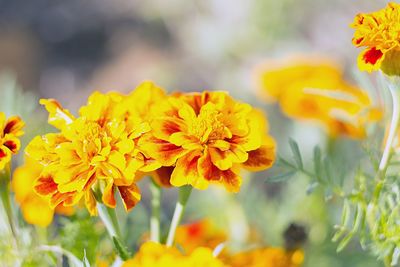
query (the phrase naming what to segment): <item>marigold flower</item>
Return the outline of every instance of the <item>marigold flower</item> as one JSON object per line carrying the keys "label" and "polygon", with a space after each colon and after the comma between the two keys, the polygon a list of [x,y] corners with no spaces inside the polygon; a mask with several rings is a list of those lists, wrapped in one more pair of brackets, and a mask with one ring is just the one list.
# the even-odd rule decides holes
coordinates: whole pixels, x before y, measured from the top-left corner
{"label": "marigold flower", "polygon": [[151,123],[151,135],[147,135],[139,141],[139,144],[147,154],[152,156],[165,166],[174,166],[171,176],[170,183],[174,186],[181,186],[189,184],[198,189],[205,189],[211,183],[223,184],[229,191],[238,192],[241,184],[240,169],[244,167],[250,170],[261,170],[269,168],[273,164],[275,157],[275,143],[273,138],[266,134],[266,118],[248,104],[237,102],[225,92],[202,92],[204,93],[176,94],[163,103],[159,105],[156,118]]}
{"label": "marigold flower", "polygon": [[24,134],[22,130],[24,123],[19,116],[13,116],[7,119],[5,113],[0,112],[0,171],[4,169],[11,160],[11,155],[18,153],[21,145],[18,137]]}
{"label": "marigold flower", "polygon": [[218,229],[207,219],[204,219],[190,224],[182,225],[178,226],[175,237],[175,243],[180,245],[188,254],[193,251],[198,247],[206,247],[212,249],[214,249],[220,244],[227,241],[227,235],[222,231]]}
{"label": "marigold flower", "polygon": [[288,251],[284,249],[280,248],[263,248],[261,249],[256,249],[236,254],[227,258],[227,262],[233,267],[240,267],[244,266],[253,267],[297,267],[301,266],[304,260],[304,254],[302,250]]}
{"label": "marigold flower", "polygon": [[201,267],[205,266],[214,267],[222,267],[226,266],[219,260],[212,255],[212,251],[208,248],[200,247],[195,250],[191,253],[187,255],[182,254],[179,250],[173,247],[168,247],[164,245],[152,242],[147,242],[142,245],[140,249],[133,258],[125,262],[122,266],[125,267],[152,267],[156,266],[171,267]]}
{"label": "marigold flower", "polygon": [[381,118],[381,111],[377,108],[373,106],[371,100],[366,92],[350,84],[343,79],[342,71],[334,64],[327,61],[319,61],[311,62],[300,59],[294,62],[286,63],[276,67],[262,67],[259,71],[259,78],[261,81],[261,90],[271,100],[278,101],[283,112],[289,117],[302,120],[314,121],[318,122],[326,127],[329,134],[334,137],[339,135],[343,135],[355,138],[363,138],[365,135],[365,127],[367,123],[375,121]]}
{"label": "marigold flower", "polygon": [[36,161],[26,157],[25,164],[17,168],[14,172],[11,184],[12,189],[15,193],[15,198],[17,202],[20,205],[23,217],[29,223],[43,227],[47,227],[53,221],[54,212],[64,215],[72,215],[75,210],[71,207],[66,207],[59,205],[54,209],[49,206],[48,202],[43,199],[35,193],[33,186],[36,179],[40,174],[43,168],[43,166]]}
{"label": "marigold flower", "polygon": [[[136,184],[136,172],[150,172],[162,166],[142,151],[138,142],[142,135],[150,131],[150,124],[141,116],[146,112],[138,113],[135,106],[128,103],[142,103],[143,109],[146,105],[144,101],[153,101],[149,98],[141,99],[141,95],[146,94],[151,90],[161,90],[150,82],[145,82],[138,87],[132,95],[126,96],[116,93],[103,94],[95,91],[89,98],[87,105],[79,110],[80,117],[76,118],[68,111],[62,108],[56,100],[40,100],[49,112],[49,123],[61,131],[34,138],[26,149],[27,154],[44,166],[43,170],[36,182],[35,189],[37,193],[50,199],[51,208],[61,204],[68,206],[75,205],[81,198],[85,199],[86,207],[92,215],[96,215],[96,198],[109,207],[116,207],[114,192],[119,192],[126,210],[132,209],[140,199],[141,195]],[[147,109],[151,106],[148,102]]]}
{"label": "marigold flower", "polygon": [[400,4],[391,2],[385,8],[378,11],[367,14],[358,14],[351,25],[351,27],[355,29],[353,40],[353,44],[357,47],[367,47],[358,57],[358,65],[361,70],[371,71],[380,69],[388,75],[400,75],[400,67],[399,63],[400,57],[400,27],[399,23],[400,19]]}

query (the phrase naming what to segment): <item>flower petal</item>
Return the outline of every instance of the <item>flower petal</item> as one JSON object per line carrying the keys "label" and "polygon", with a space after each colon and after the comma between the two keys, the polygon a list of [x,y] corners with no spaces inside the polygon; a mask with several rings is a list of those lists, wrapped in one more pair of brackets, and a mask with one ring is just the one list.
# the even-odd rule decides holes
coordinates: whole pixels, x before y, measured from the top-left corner
{"label": "flower petal", "polygon": [[11,116],[13,117],[9,117],[4,127],[3,133],[5,134],[3,135],[10,134],[11,134],[15,136],[21,136],[23,133],[22,128],[23,128],[25,124],[24,123],[19,116]]}
{"label": "flower petal", "polygon": [[46,110],[49,112],[48,123],[61,130],[62,129],[67,125],[71,123],[75,120],[75,118],[68,110],[63,108],[59,102],[53,99],[40,99],[40,104],[45,106]]}
{"label": "flower petal", "polygon": [[140,201],[141,197],[140,191],[136,184],[133,184],[129,186],[119,186],[118,189],[120,193],[126,211],[129,211]]}
{"label": "flower petal", "polygon": [[110,181],[108,181],[103,193],[102,198],[103,203],[107,206],[111,208],[115,208],[116,207],[115,192],[115,188],[112,180]]}
{"label": "flower petal", "polygon": [[255,150],[247,152],[249,156],[248,159],[243,165],[246,169],[253,171],[259,171],[264,170],[270,167],[271,167],[275,160],[275,153],[276,147],[275,142],[273,138],[268,136],[265,139],[262,146]]}
{"label": "flower petal", "polygon": [[201,155],[200,151],[192,151],[178,159],[175,167],[172,173],[170,182],[173,186],[177,186],[177,187],[189,184],[199,189],[204,189],[207,187],[203,183],[199,183],[201,179],[197,169],[198,161]]}

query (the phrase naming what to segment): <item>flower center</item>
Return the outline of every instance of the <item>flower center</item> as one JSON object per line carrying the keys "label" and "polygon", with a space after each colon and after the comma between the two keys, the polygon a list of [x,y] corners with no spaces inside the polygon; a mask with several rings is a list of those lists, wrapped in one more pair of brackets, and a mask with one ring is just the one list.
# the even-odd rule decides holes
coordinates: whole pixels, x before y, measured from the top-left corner
{"label": "flower center", "polygon": [[222,114],[218,111],[214,109],[208,108],[203,108],[198,116],[194,119],[193,123],[189,126],[189,132],[191,133],[199,139],[200,143],[205,144],[211,141],[219,140],[223,140],[231,136],[230,131],[221,120]]}

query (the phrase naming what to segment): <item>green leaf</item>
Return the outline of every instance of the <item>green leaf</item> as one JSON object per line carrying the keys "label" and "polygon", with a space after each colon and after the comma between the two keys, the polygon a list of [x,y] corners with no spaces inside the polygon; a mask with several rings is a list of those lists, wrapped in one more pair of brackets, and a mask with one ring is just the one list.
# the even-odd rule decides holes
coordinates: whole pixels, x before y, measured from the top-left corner
{"label": "green leaf", "polygon": [[289,143],[291,150],[293,154],[294,159],[299,169],[303,170],[303,163],[300,151],[298,145],[296,141],[292,139],[289,139]]}
{"label": "green leaf", "polygon": [[278,182],[282,182],[287,180],[293,176],[298,172],[296,171],[288,171],[290,172],[283,173],[267,178],[266,182],[276,183]]}
{"label": "green leaf", "polygon": [[118,254],[121,258],[121,259],[125,261],[129,259],[131,257],[129,252],[128,252],[127,248],[123,246],[120,240],[115,236],[113,236],[113,242],[115,247]]}

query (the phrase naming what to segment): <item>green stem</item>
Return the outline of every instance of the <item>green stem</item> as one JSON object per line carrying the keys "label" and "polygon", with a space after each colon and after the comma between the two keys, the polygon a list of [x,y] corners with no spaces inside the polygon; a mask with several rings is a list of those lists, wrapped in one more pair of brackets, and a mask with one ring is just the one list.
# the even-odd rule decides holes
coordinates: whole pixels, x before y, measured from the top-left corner
{"label": "green stem", "polygon": [[181,220],[187,203],[190,196],[192,190],[192,186],[184,186],[179,189],[179,194],[174,213],[169,231],[166,244],[168,246],[173,246],[176,230]]}
{"label": "green stem", "polygon": [[379,200],[380,193],[384,183],[388,166],[390,161],[390,157],[392,150],[393,145],[399,125],[400,117],[400,89],[394,88],[394,86],[389,83],[389,90],[391,94],[392,102],[392,115],[391,120],[388,137],[385,144],[384,150],[382,156],[376,176],[376,179],[378,183],[374,195],[375,201]]}
{"label": "green stem", "polygon": [[152,195],[151,204],[152,212],[150,220],[150,237],[151,241],[158,242],[159,244],[160,240],[160,214],[161,192],[161,187],[158,185],[152,180],[150,186],[150,190]]}
{"label": "green stem", "polygon": [[117,217],[114,209],[106,207],[105,205],[101,203],[97,203],[97,207],[98,213],[100,218],[104,224],[111,238],[116,237],[121,240],[121,234],[119,226]]}
{"label": "green stem", "polygon": [[8,164],[5,168],[5,169],[0,172],[0,196],[4,209],[6,213],[8,222],[12,233],[15,239],[17,237],[13,218],[14,218],[11,204],[9,187],[10,179],[10,164]]}

